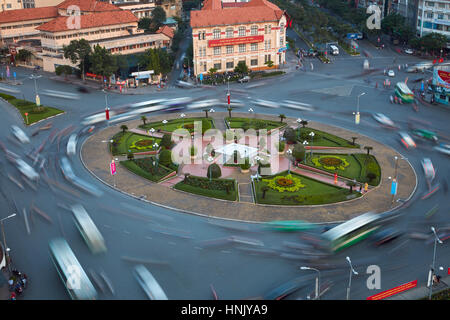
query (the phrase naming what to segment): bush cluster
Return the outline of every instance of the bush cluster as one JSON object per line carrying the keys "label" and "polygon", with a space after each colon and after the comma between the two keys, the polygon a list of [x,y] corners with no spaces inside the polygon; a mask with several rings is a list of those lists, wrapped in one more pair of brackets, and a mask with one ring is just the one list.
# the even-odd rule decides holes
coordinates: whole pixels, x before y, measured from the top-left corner
{"label": "bush cluster", "polygon": [[212,190],[226,191],[228,195],[230,192],[235,190],[235,184],[234,180],[214,179],[211,181],[207,178],[198,177],[189,175],[188,174],[182,182],[193,187]]}

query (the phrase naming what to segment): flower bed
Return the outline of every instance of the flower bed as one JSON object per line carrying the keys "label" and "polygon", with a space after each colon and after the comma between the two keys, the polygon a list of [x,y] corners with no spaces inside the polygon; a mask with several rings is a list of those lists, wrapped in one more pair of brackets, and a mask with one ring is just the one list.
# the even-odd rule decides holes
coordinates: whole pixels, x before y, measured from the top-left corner
{"label": "flower bed", "polygon": [[338,156],[324,155],[326,156],[322,156],[314,157],[312,160],[316,167],[323,167],[324,169],[331,170],[343,170],[350,165],[347,160],[343,157]]}
{"label": "flower bed", "polygon": [[274,178],[268,179],[262,179],[263,182],[267,182],[267,186],[272,189],[279,192],[294,192],[300,190],[300,189],[306,187],[301,182],[300,178],[294,176],[290,174],[289,174],[285,176],[275,176]]}

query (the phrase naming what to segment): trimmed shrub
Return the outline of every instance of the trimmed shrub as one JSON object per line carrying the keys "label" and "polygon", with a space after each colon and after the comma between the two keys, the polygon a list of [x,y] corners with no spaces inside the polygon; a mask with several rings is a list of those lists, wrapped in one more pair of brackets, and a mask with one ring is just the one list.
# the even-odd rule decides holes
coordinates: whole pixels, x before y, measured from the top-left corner
{"label": "trimmed shrub", "polygon": [[278,150],[279,152],[283,152],[285,148],[285,143],[284,141],[280,141],[278,144]]}
{"label": "trimmed shrub", "polygon": [[172,164],[171,151],[166,149],[160,152],[159,159],[159,163],[165,166],[168,166]]}
{"label": "trimmed shrub", "polygon": [[245,157],[245,161],[244,163],[240,165],[240,167],[242,170],[246,170],[250,169],[251,165],[250,164],[248,156],[246,159]]}
{"label": "trimmed shrub", "polygon": [[377,176],[376,174],[372,172],[368,172],[366,176],[369,181],[373,181]]}
{"label": "trimmed shrub", "polygon": [[129,160],[133,160],[134,158],[134,154],[130,152],[130,153],[127,154],[127,159]]}
{"label": "trimmed shrub", "polygon": [[303,161],[305,158],[306,154],[305,149],[303,145],[304,144],[296,144],[293,149],[292,156],[293,156],[295,160],[299,161]]}
{"label": "trimmed shrub", "polygon": [[191,146],[190,149],[190,154],[191,156],[195,156],[197,153],[197,148],[195,146]]}
{"label": "trimmed shrub", "polygon": [[165,149],[170,149],[172,147],[173,143],[173,141],[171,139],[171,134],[164,134],[160,143],[161,146],[167,148]]}
{"label": "trimmed shrub", "polygon": [[294,129],[292,128],[287,128],[284,132],[283,136],[289,144],[294,143],[296,140],[296,133]]}
{"label": "trimmed shrub", "polygon": [[207,172],[207,177],[209,178],[216,179],[221,177],[221,171],[220,166],[215,163],[211,163],[213,164],[209,165]]}

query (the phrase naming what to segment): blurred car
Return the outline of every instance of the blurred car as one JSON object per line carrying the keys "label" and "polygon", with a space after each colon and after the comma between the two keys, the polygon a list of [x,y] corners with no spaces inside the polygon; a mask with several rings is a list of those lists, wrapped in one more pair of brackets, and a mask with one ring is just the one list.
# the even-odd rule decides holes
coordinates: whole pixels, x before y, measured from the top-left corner
{"label": "blurred car", "polygon": [[280,300],[297,291],[308,284],[306,282],[304,277],[300,277],[302,278],[297,278],[289,281],[275,288],[264,295],[263,299],[266,300]]}
{"label": "blurred car", "polygon": [[13,135],[22,143],[29,143],[30,141],[30,140],[23,130],[18,127],[19,126],[13,125],[12,124],[11,128]]}
{"label": "blurred car", "polygon": [[425,129],[413,129],[412,132],[414,135],[423,139],[432,141],[436,143],[437,143],[438,139],[437,135],[433,132]]}
{"label": "blurred car", "polygon": [[91,92],[85,87],[81,87],[81,86],[77,88],[78,91],[82,93],[87,93]]}
{"label": "blurred car", "polygon": [[168,298],[163,290],[152,274],[148,270],[145,266],[141,265],[137,265],[134,269],[134,274],[138,282],[141,286],[144,291],[151,300],[168,300]]}
{"label": "blurred car", "polygon": [[408,48],[407,48],[403,51],[407,54],[413,54],[414,52],[412,49]]}
{"label": "blurred car", "polygon": [[74,93],[57,91],[58,90],[51,90],[47,89],[41,91],[41,94],[48,96],[67,99],[76,100],[80,99],[79,95]]}
{"label": "blurred car", "polygon": [[177,87],[184,88],[192,88],[196,87],[195,85],[188,82],[183,81],[181,80],[177,80],[175,84]]}
{"label": "blurred car", "polygon": [[80,135],[84,135],[90,133],[92,133],[95,128],[95,126],[88,126],[84,128],[80,131]]}
{"label": "blurred car", "polygon": [[388,76],[393,77],[395,77],[395,73],[392,69],[388,71]]}
{"label": "blurred car", "polygon": [[384,125],[390,126],[393,127],[395,126],[393,121],[389,118],[383,114],[381,113],[377,113],[373,114],[374,119],[380,123]]}
{"label": "blurred car", "polygon": [[412,138],[408,133],[404,132],[399,132],[399,136],[400,134],[402,144],[407,148],[405,149],[416,148],[416,144]]}
{"label": "blurred car", "polygon": [[193,98],[189,97],[181,97],[179,98],[169,99],[161,103],[164,105],[167,106],[175,106],[184,105],[189,103],[193,101]]}
{"label": "blurred car", "polygon": [[448,144],[444,144],[442,143],[438,146],[434,147],[435,150],[447,155],[450,155],[450,145]]}
{"label": "blurred car", "polygon": [[381,246],[379,245],[385,244],[401,236],[401,232],[393,228],[387,228],[373,235],[372,240],[373,238],[375,246]]}
{"label": "blurred car", "polygon": [[254,99],[254,104],[259,105],[264,107],[275,108],[279,108],[279,105],[276,103],[272,101],[260,99],[256,99],[255,101]]}
{"label": "blurred car", "polygon": [[201,101],[194,102],[192,103],[187,106],[187,109],[193,109],[206,108],[206,109],[217,105],[218,103],[219,105],[219,100],[217,99],[210,99]]}
{"label": "blurred car", "polygon": [[34,168],[27,164],[24,160],[20,159],[18,159],[17,158],[16,163],[18,169],[24,176],[33,181],[35,181],[39,179],[39,175],[34,169]]}
{"label": "blurred car", "polygon": [[75,175],[72,169],[69,161],[68,158],[64,157],[62,157],[60,161],[60,166],[62,173],[67,180],[72,181],[75,179]]}
{"label": "blurred car", "polygon": [[251,78],[249,77],[251,76],[244,76],[244,77],[238,80],[238,82],[242,83],[247,82],[249,82]]}
{"label": "blurred car", "polygon": [[76,153],[77,139],[77,135],[75,134],[71,134],[73,135],[70,135],[67,145],[67,149],[66,152],[68,156],[74,155]]}
{"label": "blurred car", "polygon": [[425,177],[430,181],[431,181],[434,179],[435,175],[435,170],[432,163],[430,158],[424,158],[421,162],[423,170],[424,170]]}

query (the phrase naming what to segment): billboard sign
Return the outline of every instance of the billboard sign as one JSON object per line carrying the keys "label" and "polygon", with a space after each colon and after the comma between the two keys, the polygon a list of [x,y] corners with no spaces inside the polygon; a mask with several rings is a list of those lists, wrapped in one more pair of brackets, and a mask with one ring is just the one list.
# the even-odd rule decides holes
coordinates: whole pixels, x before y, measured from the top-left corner
{"label": "billboard sign", "polygon": [[217,47],[231,45],[237,45],[241,44],[254,43],[263,42],[264,40],[264,35],[259,35],[255,36],[248,36],[233,38],[217,39],[208,41],[208,47]]}
{"label": "billboard sign", "polygon": [[393,288],[379,293],[372,296],[366,298],[366,300],[381,300],[385,298],[389,297],[404,291],[408,290],[417,286],[417,279],[413,281],[409,282]]}
{"label": "billboard sign", "polygon": [[115,162],[113,159],[110,164],[110,169],[111,175],[115,175],[116,173],[116,167]]}
{"label": "billboard sign", "polygon": [[356,33],[348,33],[347,35],[347,39],[356,39],[358,38],[358,34]]}
{"label": "billboard sign", "polygon": [[450,89],[450,72],[442,70],[438,70],[436,67],[434,70],[434,74],[433,74],[435,85],[447,88],[448,89]]}

